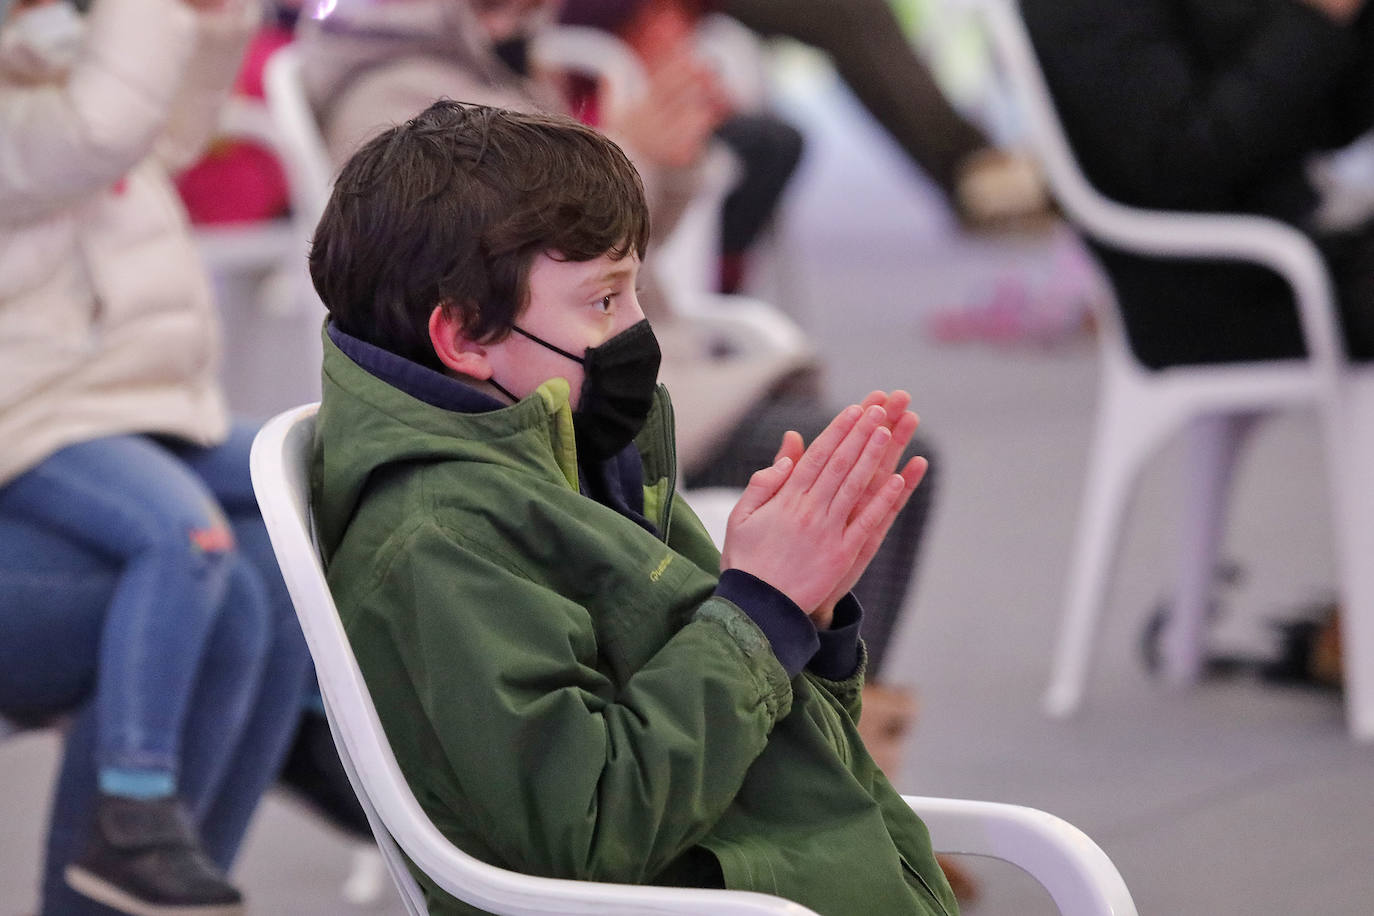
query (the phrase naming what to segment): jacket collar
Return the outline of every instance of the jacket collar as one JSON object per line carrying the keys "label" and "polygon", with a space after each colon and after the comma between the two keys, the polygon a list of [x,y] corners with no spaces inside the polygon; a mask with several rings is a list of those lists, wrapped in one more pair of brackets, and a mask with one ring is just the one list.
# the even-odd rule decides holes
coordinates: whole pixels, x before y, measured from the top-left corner
{"label": "jacket collar", "polygon": [[[503,409],[509,406],[474,387],[344,332],[333,321],[327,324],[327,334],[339,351],[367,373],[390,386],[432,407],[461,414],[482,414]],[[578,490],[626,516],[649,531],[657,533],[657,529],[646,516],[643,488],[644,476],[640,453],[633,442],[619,454],[597,464],[579,463]]]}
{"label": "jacket collar", "polygon": [[343,332],[331,321],[326,328],[329,336],[342,353],[373,376],[431,406],[460,413],[483,413],[507,406],[492,396],[458,380]]}

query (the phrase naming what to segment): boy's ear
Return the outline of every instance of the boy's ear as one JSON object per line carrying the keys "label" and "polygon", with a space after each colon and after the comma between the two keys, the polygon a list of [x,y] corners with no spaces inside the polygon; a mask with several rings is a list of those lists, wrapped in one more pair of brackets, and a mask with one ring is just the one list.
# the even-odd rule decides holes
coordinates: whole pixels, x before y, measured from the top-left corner
{"label": "boy's ear", "polygon": [[440,362],[451,370],[469,377],[484,380],[492,377],[493,371],[487,359],[485,347],[469,339],[455,310],[447,310],[437,305],[431,313],[428,325],[430,341]]}

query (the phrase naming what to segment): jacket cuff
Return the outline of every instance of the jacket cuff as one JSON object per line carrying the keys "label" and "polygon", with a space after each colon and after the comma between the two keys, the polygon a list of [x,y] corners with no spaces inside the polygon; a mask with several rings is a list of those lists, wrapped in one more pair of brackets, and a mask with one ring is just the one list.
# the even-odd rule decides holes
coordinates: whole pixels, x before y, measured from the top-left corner
{"label": "jacket cuff", "polygon": [[790,599],[771,585],[746,572],[736,569],[728,569],[721,574],[714,595],[728,601],[743,611],[762,631],[778,660],[791,679],[799,674],[816,653],[819,643],[816,628],[804,612]]}
{"label": "jacket cuff", "polygon": [[807,668],[814,673],[829,680],[840,681],[847,679],[857,670],[860,661],[859,640],[863,609],[852,591],[837,603],[831,627],[817,632],[819,645]]}

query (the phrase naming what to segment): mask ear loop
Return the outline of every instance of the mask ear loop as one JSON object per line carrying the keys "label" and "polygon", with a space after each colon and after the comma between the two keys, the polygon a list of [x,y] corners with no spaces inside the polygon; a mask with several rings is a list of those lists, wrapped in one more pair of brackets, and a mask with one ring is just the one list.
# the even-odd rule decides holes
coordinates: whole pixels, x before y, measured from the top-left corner
{"label": "mask ear loop", "polygon": [[488,378],[487,382],[498,391],[509,399],[513,403],[518,403],[519,399],[492,378]]}
{"label": "mask ear loop", "polygon": [[560,348],[524,330],[517,326],[512,325],[512,329],[527,338],[556,353],[585,366],[585,359]]}
{"label": "mask ear loop", "polygon": [[[512,324],[512,330],[550,350],[580,364],[585,365],[585,359],[574,355]],[[492,378],[486,379],[490,384],[514,403],[520,400]]]}

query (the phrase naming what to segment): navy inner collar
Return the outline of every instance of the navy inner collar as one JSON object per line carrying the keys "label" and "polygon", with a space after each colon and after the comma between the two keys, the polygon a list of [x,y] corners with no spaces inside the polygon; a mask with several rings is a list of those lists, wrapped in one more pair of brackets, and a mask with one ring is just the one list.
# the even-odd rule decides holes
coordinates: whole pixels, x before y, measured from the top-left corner
{"label": "navy inner collar", "polygon": [[508,406],[496,398],[470,385],[343,332],[334,322],[330,322],[327,331],[331,339],[340,350],[363,369],[386,383],[427,404],[445,410],[463,413],[484,413]]}

